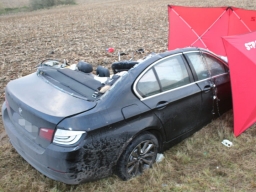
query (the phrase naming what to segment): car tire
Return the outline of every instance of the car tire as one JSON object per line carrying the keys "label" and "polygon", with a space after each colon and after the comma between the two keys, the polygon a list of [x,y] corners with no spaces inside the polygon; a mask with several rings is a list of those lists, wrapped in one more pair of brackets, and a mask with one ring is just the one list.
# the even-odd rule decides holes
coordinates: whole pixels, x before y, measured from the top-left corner
{"label": "car tire", "polygon": [[121,156],[117,164],[116,169],[116,174],[123,180],[127,180],[135,176],[139,175],[146,169],[152,167],[152,164],[155,162],[158,150],[158,142],[157,138],[153,135],[147,132],[144,133],[138,136],[128,145],[126,149]]}

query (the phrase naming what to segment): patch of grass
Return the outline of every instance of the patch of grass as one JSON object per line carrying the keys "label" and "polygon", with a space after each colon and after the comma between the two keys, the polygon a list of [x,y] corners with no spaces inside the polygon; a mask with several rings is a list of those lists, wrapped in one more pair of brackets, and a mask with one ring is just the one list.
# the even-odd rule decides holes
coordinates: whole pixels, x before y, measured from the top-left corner
{"label": "patch of grass", "polygon": [[33,10],[48,8],[59,5],[72,5],[76,4],[76,1],[74,0],[30,0],[30,8]]}
{"label": "patch of grass", "polygon": [[25,6],[23,7],[9,8],[0,8],[0,15],[14,13],[22,12],[26,12],[30,10],[30,8]]}
{"label": "patch of grass", "polygon": [[29,4],[29,6],[17,7],[6,7],[6,8],[0,3],[0,15],[9,14],[17,13],[22,12],[26,12],[35,10],[40,9],[48,8],[59,5],[75,5],[76,3],[76,1],[74,0],[31,0]]}

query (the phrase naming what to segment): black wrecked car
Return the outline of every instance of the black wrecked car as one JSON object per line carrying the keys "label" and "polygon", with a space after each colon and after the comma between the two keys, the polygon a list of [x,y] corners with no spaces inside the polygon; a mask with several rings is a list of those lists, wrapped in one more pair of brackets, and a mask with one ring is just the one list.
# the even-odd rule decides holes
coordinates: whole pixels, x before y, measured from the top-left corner
{"label": "black wrecked car", "polygon": [[69,184],[76,184],[105,177],[113,173],[126,180],[141,173],[145,169],[152,166],[156,159],[157,154],[162,152],[195,132],[210,122],[214,118],[222,114],[232,107],[229,71],[227,64],[224,60],[207,50],[195,48],[185,48],[158,54],[152,54],[140,61],[121,61],[112,64],[114,74],[110,78],[107,69],[98,69],[105,77],[101,77],[91,74],[92,69],[89,64],[80,62],[75,70],[68,68],[54,67],[54,62],[39,66],[36,73],[9,82],[6,88],[5,101],[2,107],[2,117],[6,131],[14,148],[26,161],[43,174],[53,179]]}

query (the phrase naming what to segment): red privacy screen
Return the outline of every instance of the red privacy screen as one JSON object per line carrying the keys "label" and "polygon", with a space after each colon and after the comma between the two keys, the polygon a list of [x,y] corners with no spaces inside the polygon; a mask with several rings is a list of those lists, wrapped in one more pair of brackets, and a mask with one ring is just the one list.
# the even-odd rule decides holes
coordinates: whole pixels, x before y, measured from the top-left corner
{"label": "red privacy screen", "polygon": [[221,37],[224,36],[236,35],[256,31],[256,11],[252,10],[248,10],[232,7],[217,7],[213,8],[191,7],[176,6],[168,5],[169,23],[169,27],[168,48],[169,50],[191,46],[192,47],[199,47],[208,49],[213,52],[220,55],[226,55],[226,54]]}
{"label": "red privacy screen", "polygon": [[226,52],[228,57],[229,65],[231,80],[232,93],[233,101],[234,125],[234,132],[235,136],[239,135],[248,128],[256,122],[256,87],[255,89],[256,81],[256,31],[241,35],[223,37],[223,41]]}

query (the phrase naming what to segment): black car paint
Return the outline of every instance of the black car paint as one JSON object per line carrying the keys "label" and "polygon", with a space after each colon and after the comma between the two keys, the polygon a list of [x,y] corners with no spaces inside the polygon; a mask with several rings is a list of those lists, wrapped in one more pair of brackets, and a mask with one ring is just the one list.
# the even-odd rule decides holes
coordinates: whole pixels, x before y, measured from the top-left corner
{"label": "black car paint", "polygon": [[[72,96],[60,91],[54,87],[40,79],[35,73],[29,75],[19,79],[14,80],[8,83],[7,89],[7,93],[11,94],[13,98],[18,98],[20,102],[24,103],[28,109],[34,110],[34,112],[40,112],[43,119],[47,119],[51,116],[53,118],[58,118],[52,120],[55,124],[59,122],[58,120],[68,116],[83,112],[92,108],[95,107],[96,103],[92,102],[85,101],[81,99],[78,99]],[[48,117],[43,117],[43,115],[48,116]],[[9,89],[12,92],[8,92]]]}
{"label": "black car paint", "polygon": [[9,82],[6,88],[6,94],[5,96],[8,102],[9,107],[7,110],[11,119],[15,126],[22,130],[22,126],[18,124],[19,119],[23,119],[31,123],[34,128],[33,133],[25,131],[22,134],[29,138],[34,142],[43,147],[47,147],[51,141],[46,141],[38,137],[39,128],[48,128],[55,129],[57,124],[64,118],[68,116],[74,115],[85,111],[90,109],[96,106],[96,103],[78,99],[72,96],[62,92],[58,90],[54,87],[45,82],[36,75],[36,72],[25,77]]}
{"label": "black car paint", "polygon": [[[81,182],[90,181],[108,176],[114,172],[115,166],[119,158],[132,139],[145,131],[155,134],[160,142],[160,152],[175,144],[193,133],[211,121],[211,112],[212,108],[209,104],[209,101],[204,100],[204,96],[213,97],[213,89],[211,89],[205,94],[199,84],[192,85],[190,90],[184,92],[174,91],[170,94],[164,95],[164,100],[173,105],[157,108],[157,101],[154,102],[142,101],[136,96],[132,87],[135,79],[149,66],[158,60],[174,54],[178,54],[188,51],[198,51],[194,48],[189,48],[171,51],[153,56],[140,63],[114,84],[110,90],[98,100],[89,104],[84,100],[72,98],[63,93],[63,97],[67,99],[60,108],[55,110],[48,115],[46,111],[40,113],[47,104],[47,96],[52,91],[57,92],[48,86],[41,94],[36,93],[35,96],[41,95],[42,100],[35,104],[31,102],[31,97],[24,96],[22,99],[23,103],[19,101],[11,102],[17,98],[12,94],[14,88],[9,92],[13,82],[8,84],[6,93],[8,102],[14,113],[17,113],[19,106],[29,111],[29,114],[34,114],[48,122],[53,123],[49,127],[53,129],[59,128],[66,129],[71,128],[74,130],[83,130],[87,132],[78,143],[68,147],[51,143],[47,146],[38,146],[21,134],[22,131],[16,132],[14,126],[9,118],[12,114],[7,115],[7,110],[4,103],[2,110],[3,118],[5,127],[13,145],[20,154],[33,166],[41,172],[51,178],[57,180],[70,184],[77,184]],[[189,71],[191,83],[196,80],[196,76],[194,72],[184,56],[183,57]],[[79,106],[77,111],[70,111],[70,108],[76,101]],[[229,80],[223,88],[229,95],[230,89]],[[36,85],[30,84],[33,88],[26,90],[32,95]],[[26,81],[25,79],[18,79],[16,85],[21,87],[22,81]],[[208,103],[208,107],[206,111],[202,111],[202,106],[207,104]],[[210,80],[204,82],[204,86],[209,85],[213,82]],[[204,121],[199,121],[203,118],[206,114],[209,117]],[[183,126],[185,123],[186,129],[179,130],[179,126]],[[223,112],[230,108],[228,103]],[[189,98],[184,105],[182,100]],[[25,149],[27,145],[31,145],[29,149]],[[226,101],[231,100],[227,95]],[[184,99],[177,99],[180,95]],[[54,98],[54,93],[49,98]],[[218,83],[217,79],[214,83]],[[169,129],[170,125],[173,129]]]}
{"label": "black car paint", "polygon": [[[177,90],[167,91],[159,96],[145,99],[141,101],[146,104],[154,113],[160,120],[164,126],[165,134],[166,132],[167,142],[179,136],[192,129],[197,124],[201,109],[201,93],[200,88],[195,84],[193,84]],[[193,78],[191,73],[187,64],[186,65],[187,71],[189,72],[189,76],[190,82],[193,82]],[[175,54],[175,56],[183,56],[180,54]],[[182,129],[179,128],[182,127]]]}

